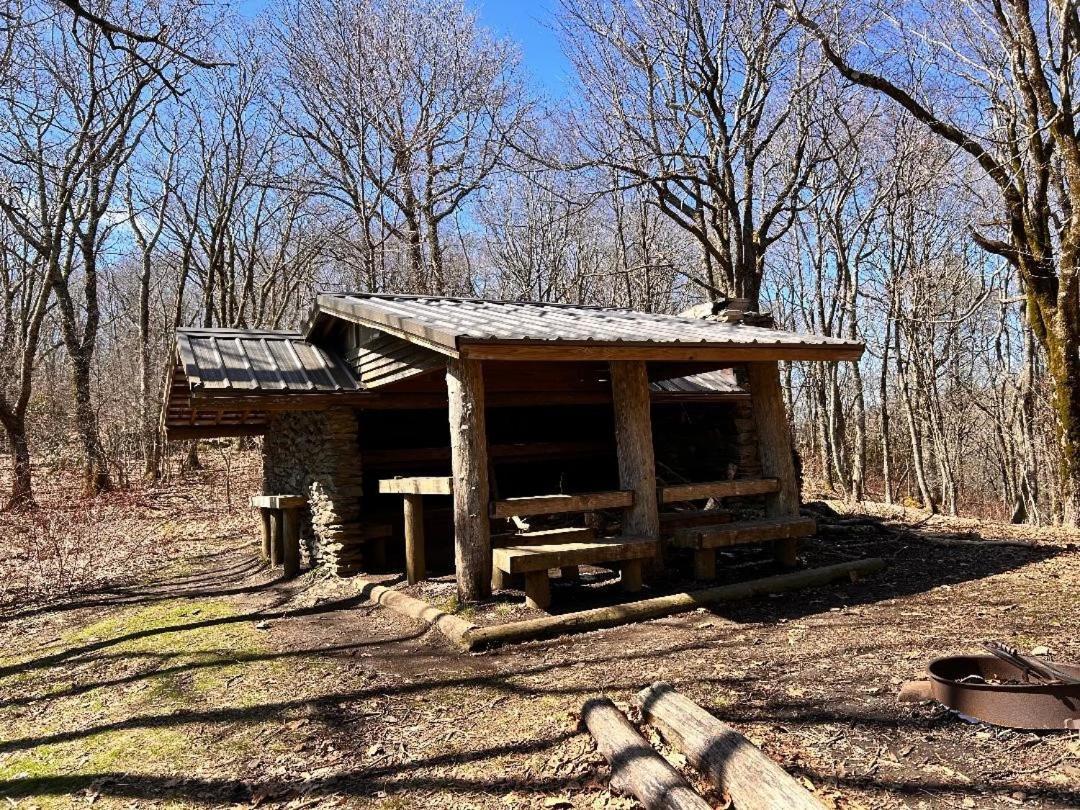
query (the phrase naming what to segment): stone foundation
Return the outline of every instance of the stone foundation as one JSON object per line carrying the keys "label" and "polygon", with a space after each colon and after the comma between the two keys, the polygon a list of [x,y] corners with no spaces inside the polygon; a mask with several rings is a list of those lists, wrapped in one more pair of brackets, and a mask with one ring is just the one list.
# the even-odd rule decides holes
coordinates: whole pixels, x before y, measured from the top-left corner
{"label": "stone foundation", "polygon": [[298,494],[307,498],[309,504],[301,523],[301,541],[313,565],[324,565],[336,575],[349,575],[361,571],[363,550],[363,531],[361,513],[362,473],[358,439],[358,423],[353,409],[338,408],[322,411],[283,412],[272,414],[263,445],[263,494]]}

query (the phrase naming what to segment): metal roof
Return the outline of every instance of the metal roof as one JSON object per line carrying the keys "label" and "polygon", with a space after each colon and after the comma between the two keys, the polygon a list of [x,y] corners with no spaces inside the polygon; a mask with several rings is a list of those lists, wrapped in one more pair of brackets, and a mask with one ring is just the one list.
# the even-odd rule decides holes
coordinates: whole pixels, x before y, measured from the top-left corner
{"label": "metal roof", "polygon": [[737,383],[733,369],[720,369],[691,375],[650,381],[650,389],[654,392],[659,393],[682,394],[747,394],[748,392]]}
{"label": "metal roof", "polygon": [[862,342],[794,333],[780,330],[673,315],[656,314],[612,307],[389,294],[325,293],[317,297],[316,315],[320,312],[372,326],[453,354],[476,344],[523,344],[547,346],[582,345],[605,347],[695,348],[786,349],[791,359],[798,359],[803,349],[808,360],[830,350],[853,359],[863,352]]}
{"label": "metal roof", "polygon": [[177,330],[177,351],[191,389],[212,392],[260,391],[304,394],[360,390],[360,385],[343,361],[309,342],[300,333],[280,331],[182,328]]}

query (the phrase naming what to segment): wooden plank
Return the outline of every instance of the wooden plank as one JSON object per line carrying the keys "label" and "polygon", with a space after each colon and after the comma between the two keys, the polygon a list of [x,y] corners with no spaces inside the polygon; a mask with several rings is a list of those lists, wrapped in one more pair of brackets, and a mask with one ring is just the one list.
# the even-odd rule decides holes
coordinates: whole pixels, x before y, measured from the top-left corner
{"label": "wooden plank", "polygon": [[495,549],[493,553],[494,565],[509,574],[515,574],[581,564],[593,564],[652,557],[657,553],[659,544],[656,539],[643,537],[621,537],[576,543],[566,543],[532,546],[513,546]]}
{"label": "wooden plank", "polygon": [[640,361],[610,363],[617,454],[621,489],[634,492],[633,504],[626,509],[623,518],[623,534],[659,538],[659,524],[656,491],[655,464],[650,409],[650,389],[645,363]]}
{"label": "wooden plank", "polygon": [[487,447],[484,385],[481,365],[475,361],[452,359],[448,364],[446,373],[453,481],[455,554],[458,596],[461,605],[476,601],[491,594],[492,560],[488,508],[490,496],[488,479],[489,461]]}
{"label": "wooden plank", "polygon": [[662,533],[671,533],[677,528],[706,525],[713,525],[730,521],[731,515],[730,511],[719,509],[691,509],[678,511],[662,512],[659,515]]}
{"label": "wooden plank", "polygon": [[[778,491],[766,497],[765,510],[767,518],[798,516],[800,502],[799,483],[795,472],[790,433],[777,363],[747,363],[748,383],[752,398],[752,409],[758,440],[763,476],[776,478],[779,484]],[[776,544],[774,551],[777,561],[792,567],[797,561],[797,538],[789,537]]]}
{"label": "wooden plank", "polygon": [[550,495],[512,498],[496,501],[491,504],[491,516],[495,518],[509,518],[515,516],[524,516],[594,511],[603,509],[626,508],[632,506],[634,501],[634,492],[617,490],[604,492],[582,493],[567,495]]}
{"label": "wooden plank", "polygon": [[761,479],[736,479],[706,482],[662,485],[659,489],[659,501],[664,504],[710,498],[724,498],[776,493],[780,488],[780,482],[774,478],[763,478]]}
{"label": "wooden plank", "polygon": [[813,518],[799,517],[791,518],[768,518],[763,520],[734,522],[713,526],[685,528],[677,531],[674,538],[674,545],[686,548],[716,548],[742,544],[799,538],[813,535],[817,529]]}
{"label": "wooden plank", "polygon": [[425,495],[453,495],[453,478],[446,476],[436,476],[434,477],[405,477],[390,479],[383,479],[379,481],[379,490],[380,494]]}
{"label": "wooden plank", "polygon": [[586,702],[582,710],[582,722],[596,741],[597,749],[612,767],[612,790],[632,793],[646,810],[711,810],[712,806],[696,793],[685,777],[657,752],[608,698],[595,698]]}
{"label": "wooden plank", "polygon": [[711,782],[741,810],[823,810],[824,806],[798,781],[735,729],[719,720],[703,708],[678,692],[667,683],[658,682],[638,693],[633,701],[641,711],[643,719],[659,728],[666,741],[685,756],[693,766],[707,775]]}
{"label": "wooden plank", "polygon": [[285,577],[295,577],[300,572],[300,550],[299,517],[298,510],[294,508],[282,509],[283,523],[283,573]]}
{"label": "wooden plank", "polygon": [[278,509],[292,509],[306,506],[307,500],[305,497],[296,495],[264,495],[262,496],[252,496],[250,500],[250,505],[255,508]]}
{"label": "wooden plank", "polygon": [[595,539],[595,531],[588,527],[568,527],[519,533],[511,533],[492,535],[492,548],[502,548],[511,546],[534,545],[542,545],[573,542],[588,542]]}

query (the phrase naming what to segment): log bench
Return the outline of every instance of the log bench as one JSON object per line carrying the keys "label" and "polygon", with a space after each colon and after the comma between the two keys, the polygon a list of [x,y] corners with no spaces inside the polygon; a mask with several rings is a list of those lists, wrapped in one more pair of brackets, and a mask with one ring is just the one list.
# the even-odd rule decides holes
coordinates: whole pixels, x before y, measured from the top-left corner
{"label": "log bench", "polygon": [[549,608],[551,600],[549,574],[549,569],[592,564],[620,563],[622,587],[628,592],[640,591],[642,584],[642,561],[657,555],[659,542],[654,538],[618,537],[579,542],[507,546],[495,549],[493,553],[493,566],[506,575],[525,574],[526,606],[541,609]]}
{"label": "log bench", "polygon": [[674,545],[694,550],[694,574],[696,579],[706,580],[715,578],[715,550],[722,547],[763,542],[792,540],[813,535],[816,530],[816,522],[810,517],[780,517],[749,521],[730,522],[709,526],[688,527],[675,530]]}
{"label": "log bench", "polygon": [[299,510],[308,504],[305,497],[293,495],[263,495],[250,498],[250,505],[260,511],[262,533],[261,542],[261,555],[274,567],[282,565],[285,577],[296,576],[299,572],[300,549],[299,526]]}

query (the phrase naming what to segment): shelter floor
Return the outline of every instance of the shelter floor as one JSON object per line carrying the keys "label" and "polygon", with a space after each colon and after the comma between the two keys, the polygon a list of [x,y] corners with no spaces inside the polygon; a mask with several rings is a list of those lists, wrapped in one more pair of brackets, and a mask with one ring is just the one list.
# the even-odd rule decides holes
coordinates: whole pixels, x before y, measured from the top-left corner
{"label": "shelter floor", "polygon": [[[15,605],[0,615],[0,795],[20,807],[262,806],[267,807],[633,807],[631,800],[610,794],[607,769],[576,724],[583,700],[603,690],[621,702],[652,680],[665,679],[743,731],[783,765],[808,780],[827,803],[842,807],[1066,807],[1080,805],[1080,734],[1028,734],[967,723],[936,706],[896,703],[900,681],[920,675],[928,659],[996,638],[1027,648],[1046,644],[1062,659],[1080,660],[1080,553],[1061,532],[1026,532],[1042,541],[1033,548],[939,543],[949,521],[893,524],[891,534],[858,527],[810,544],[809,557],[885,556],[890,569],[863,582],[764,599],[573,637],[468,655],[455,651],[437,631],[367,602],[356,583],[309,574],[285,584],[256,562],[253,545],[228,537],[191,546],[188,556],[151,575],[37,606]],[[982,524],[985,538],[1016,530]]]}

